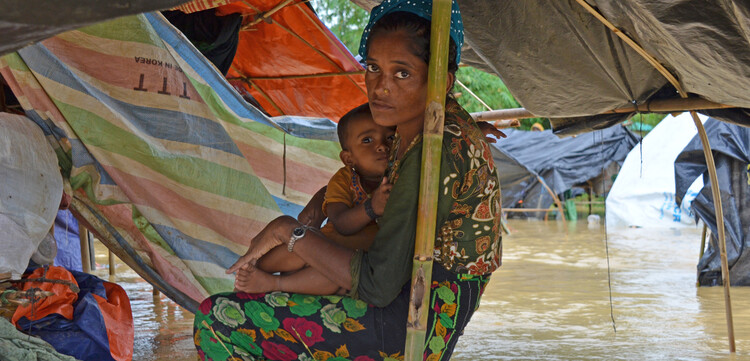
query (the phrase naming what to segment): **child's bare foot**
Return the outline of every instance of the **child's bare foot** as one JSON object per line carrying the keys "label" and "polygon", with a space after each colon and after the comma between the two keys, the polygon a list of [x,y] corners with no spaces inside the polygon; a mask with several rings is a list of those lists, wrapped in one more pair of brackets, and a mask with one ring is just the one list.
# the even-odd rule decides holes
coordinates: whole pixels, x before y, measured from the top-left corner
{"label": "child's bare foot", "polygon": [[278,277],[262,271],[254,266],[249,264],[238,270],[235,282],[235,291],[250,293],[264,293],[276,291],[276,277]]}

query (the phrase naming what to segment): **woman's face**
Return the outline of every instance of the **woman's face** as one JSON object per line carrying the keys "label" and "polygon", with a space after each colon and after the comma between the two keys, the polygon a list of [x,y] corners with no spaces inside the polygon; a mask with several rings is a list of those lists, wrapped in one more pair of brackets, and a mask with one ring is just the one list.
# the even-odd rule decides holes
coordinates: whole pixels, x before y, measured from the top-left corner
{"label": "woman's face", "polygon": [[366,73],[365,78],[371,112],[376,123],[382,126],[397,126],[400,133],[407,128],[422,131],[426,101],[428,66],[423,60],[412,52],[410,37],[406,31],[398,30],[387,32],[381,32],[373,35],[370,40],[366,62]]}

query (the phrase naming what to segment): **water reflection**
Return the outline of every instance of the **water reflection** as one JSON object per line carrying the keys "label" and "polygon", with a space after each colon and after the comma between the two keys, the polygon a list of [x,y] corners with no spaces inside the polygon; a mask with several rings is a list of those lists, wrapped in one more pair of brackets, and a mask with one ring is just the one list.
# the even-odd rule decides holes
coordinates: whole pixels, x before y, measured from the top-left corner
{"label": "water reflection", "polygon": [[[700,242],[699,229],[657,231],[634,229],[610,234],[606,243],[603,227],[590,229],[585,223],[570,223],[567,228],[556,222],[514,221],[509,222],[514,234],[504,237],[504,265],[491,279],[481,305],[457,346],[452,360],[750,360],[750,288],[732,288],[737,355],[729,355],[722,288],[696,288],[696,271]],[[191,323],[192,315],[162,295],[153,296],[151,286],[120,263],[116,280],[129,293],[135,321],[135,360],[195,360]],[[608,244],[613,310],[617,332],[611,320],[606,249]],[[106,264],[106,254],[97,247],[97,263]],[[97,276],[107,277],[107,269],[98,269]]]}

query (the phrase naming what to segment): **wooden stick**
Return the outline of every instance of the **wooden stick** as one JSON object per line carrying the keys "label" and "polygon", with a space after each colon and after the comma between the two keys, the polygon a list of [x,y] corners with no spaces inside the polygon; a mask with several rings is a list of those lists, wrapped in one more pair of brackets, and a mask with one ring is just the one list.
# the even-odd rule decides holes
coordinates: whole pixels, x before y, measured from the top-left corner
{"label": "wooden stick", "polygon": [[365,73],[365,71],[345,71],[333,73],[306,74],[296,75],[277,76],[259,77],[228,77],[227,80],[248,80],[252,81],[259,80],[284,80],[295,79],[318,78],[322,78],[338,76],[360,75]]}
{"label": "wooden stick", "polygon": [[[668,113],[696,110],[736,108],[734,106],[716,103],[702,98],[693,97],[691,98],[679,98],[648,101],[637,106],[629,105],[611,110],[601,114],[611,114],[630,113],[638,111]],[[512,108],[472,113],[470,114],[478,121],[487,121],[509,119],[518,119],[535,118],[540,116],[533,114],[524,108]]]}
{"label": "wooden stick", "polygon": [[445,85],[447,81],[449,33],[452,0],[434,0],[432,6],[430,53],[427,96],[423,134],[423,150],[418,212],[420,216],[417,221],[415,245],[405,349],[405,361],[420,361],[424,359],[425,339],[430,300],[430,294],[432,279],[432,266],[436,224],[442,142],[445,111]]}
{"label": "wooden stick", "polygon": [[515,212],[519,213],[534,212],[551,212],[556,210],[557,209],[549,208],[503,208],[503,212],[509,212],[513,213]]}
{"label": "wooden stick", "polygon": [[[722,267],[722,278],[724,287],[725,309],[727,324],[730,353],[736,352],[735,344],[731,306],[729,273],[726,255],[726,244],[723,219],[723,212],[718,181],[718,177],[716,173],[715,162],[710,147],[709,141],[702,123],[694,111],[700,108],[691,109],[690,113],[698,130],[707,164],[712,187],[712,191],[714,206],[716,211],[715,215],[718,229],[718,233],[720,252]],[[675,88],[678,92],[681,98],[688,100],[688,96],[677,79],[662,65],[653,57],[649,54],[638,44],[618,29],[596,10],[584,0],[576,0],[577,2],[599,20],[658,70]]]}
{"label": "wooden stick", "polygon": [[268,18],[275,13],[291,3],[294,0],[286,0],[279,3],[274,7],[266,12],[257,14],[255,19],[248,24],[242,27],[241,31],[252,27]]}
{"label": "wooden stick", "polygon": [[85,227],[81,226],[79,228],[79,235],[81,252],[82,270],[85,273],[91,273],[91,257],[89,245],[90,240],[88,231]]}
{"label": "wooden stick", "polygon": [[463,88],[488,110],[489,111],[493,110],[492,109],[489,105],[488,105],[477,95],[470,89],[460,81],[461,80],[455,79],[456,83]]}
{"label": "wooden stick", "polygon": [[505,129],[513,127],[520,127],[520,120],[516,119],[505,119],[501,120],[497,120],[492,124],[498,129]]}
{"label": "wooden stick", "polygon": [[537,175],[537,178],[541,185],[546,189],[553,199],[557,207],[564,225],[567,233],[567,224],[566,217],[565,217],[563,209],[562,204],[559,198],[548,186],[541,177]]}
{"label": "wooden stick", "polygon": [[110,249],[108,252],[109,273],[110,276],[115,276],[116,272],[116,265],[113,252]]}
{"label": "wooden stick", "polygon": [[705,156],[711,184],[712,194],[718,231],[718,237],[721,262],[722,283],[724,288],[725,310],[730,352],[732,353],[736,352],[730,293],[730,277],[727,258],[725,232],[722,202],[721,197],[713,153],[711,151],[709,141],[704,127],[697,115],[696,111],[690,111],[692,116],[702,143],[704,156]]}

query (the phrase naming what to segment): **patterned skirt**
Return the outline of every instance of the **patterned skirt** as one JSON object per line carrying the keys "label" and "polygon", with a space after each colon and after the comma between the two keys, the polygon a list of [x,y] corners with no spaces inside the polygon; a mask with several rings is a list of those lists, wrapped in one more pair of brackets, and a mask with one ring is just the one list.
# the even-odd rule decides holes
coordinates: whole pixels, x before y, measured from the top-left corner
{"label": "patterned skirt", "polygon": [[[200,359],[217,361],[232,360],[325,360],[332,361],[351,360],[355,361],[402,360],[405,346],[409,293],[407,284],[391,304],[383,308],[374,307],[362,301],[340,296],[315,296],[277,292],[265,294],[227,293],[216,294],[203,301],[195,315],[194,338]],[[490,275],[480,276],[452,273],[435,264],[433,271],[430,311],[424,353],[427,361],[449,360],[458,339],[478,305]]]}

